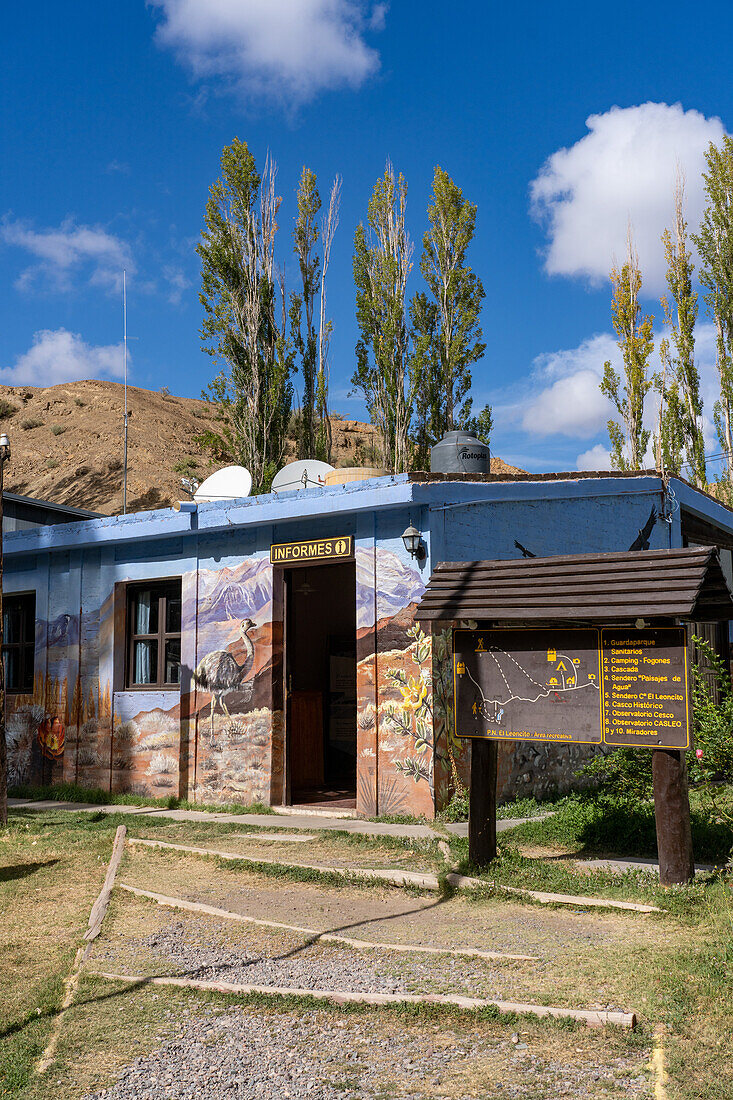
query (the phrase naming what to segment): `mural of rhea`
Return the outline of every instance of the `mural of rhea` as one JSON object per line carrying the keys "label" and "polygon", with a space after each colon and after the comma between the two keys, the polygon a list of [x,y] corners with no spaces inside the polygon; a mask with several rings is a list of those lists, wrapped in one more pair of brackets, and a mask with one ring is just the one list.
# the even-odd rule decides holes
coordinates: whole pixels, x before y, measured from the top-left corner
{"label": "mural of rhea", "polygon": [[[254,644],[248,633],[256,624],[251,618],[245,618],[240,625],[241,636],[244,646],[244,658],[241,665],[228,650],[215,650],[201,659],[194,673],[194,680],[202,688],[211,693],[210,714],[210,743],[215,744],[214,721],[214,712],[217,701],[229,720],[231,717],[223,697],[233,690],[247,691],[246,681],[254,661]],[[248,686],[250,695],[253,687],[251,680]]]}

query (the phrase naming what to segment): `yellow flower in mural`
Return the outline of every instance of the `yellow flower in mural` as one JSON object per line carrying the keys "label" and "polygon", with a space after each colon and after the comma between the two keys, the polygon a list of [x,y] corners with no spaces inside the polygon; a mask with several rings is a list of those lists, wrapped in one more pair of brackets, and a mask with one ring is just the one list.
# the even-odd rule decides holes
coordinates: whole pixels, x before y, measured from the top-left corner
{"label": "yellow flower in mural", "polygon": [[420,679],[411,678],[407,682],[405,686],[400,687],[400,691],[403,697],[403,701],[405,705],[415,708],[419,707],[423,702],[427,694],[427,684]]}

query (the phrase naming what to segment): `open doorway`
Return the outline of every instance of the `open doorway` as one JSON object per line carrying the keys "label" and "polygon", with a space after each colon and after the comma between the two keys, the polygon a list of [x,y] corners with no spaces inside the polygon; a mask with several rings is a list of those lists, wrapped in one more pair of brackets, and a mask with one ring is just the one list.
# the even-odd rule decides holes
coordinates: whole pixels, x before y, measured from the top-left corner
{"label": "open doorway", "polygon": [[286,690],[286,735],[289,802],[295,805],[326,803],[343,808],[355,808],[356,786],[356,582],[354,562],[293,568],[285,571],[286,597],[285,664]]}

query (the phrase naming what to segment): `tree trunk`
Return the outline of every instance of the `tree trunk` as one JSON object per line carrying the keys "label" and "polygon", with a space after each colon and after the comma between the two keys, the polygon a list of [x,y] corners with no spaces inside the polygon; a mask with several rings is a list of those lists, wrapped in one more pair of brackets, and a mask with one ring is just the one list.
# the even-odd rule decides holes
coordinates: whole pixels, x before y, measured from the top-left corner
{"label": "tree trunk", "polygon": [[660,881],[662,885],[682,884],[691,882],[694,877],[694,862],[692,844],[686,761],[684,752],[673,750],[655,749],[652,756],[652,769]]}
{"label": "tree trunk", "polygon": [[472,864],[480,868],[486,867],[497,856],[496,837],[496,804],[497,754],[498,746],[496,741],[476,738],[471,743],[471,769],[469,799],[469,858]]}

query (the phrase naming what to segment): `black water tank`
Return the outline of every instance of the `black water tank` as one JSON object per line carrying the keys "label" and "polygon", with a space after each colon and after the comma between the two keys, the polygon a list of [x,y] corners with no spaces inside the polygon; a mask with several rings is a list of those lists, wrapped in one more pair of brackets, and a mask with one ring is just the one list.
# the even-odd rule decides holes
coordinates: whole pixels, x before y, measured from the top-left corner
{"label": "black water tank", "polygon": [[465,431],[454,431],[446,434],[443,439],[431,448],[431,472],[444,473],[484,474],[490,473],[490,448]]}

